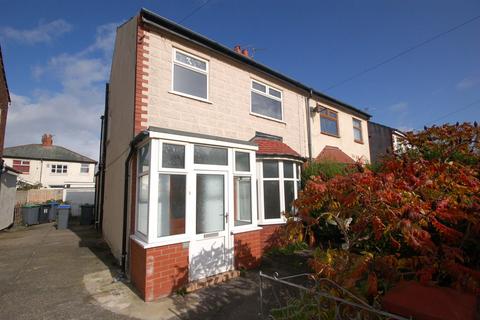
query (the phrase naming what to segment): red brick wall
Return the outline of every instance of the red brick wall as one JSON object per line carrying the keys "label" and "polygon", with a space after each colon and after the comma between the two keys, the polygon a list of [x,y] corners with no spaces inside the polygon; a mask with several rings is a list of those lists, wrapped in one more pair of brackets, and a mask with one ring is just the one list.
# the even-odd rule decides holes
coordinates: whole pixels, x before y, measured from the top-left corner
{"label": "red brick wall", "polygon": [[148,43],[149,37],[146,33],[140,21],[139,21],[137,29],[137,41],[136,64],[135,98],[134,125],[134,135],[148,128],[145,125],[147,120],[148,104],[142,101],[142,98],[147,98],[148,88],[144,85],[149,82],[146,78],[148,75],[148,58],[144,57],[144,54],[148,54]]}
{"label": "red brick wall", "polygon": [[261,245],[262,249],[264,252],[270,249],[279,245],[278,243],[279,233],[280,229],[283,224],[281,225],[268,225],[262,226],[261,235]]}
{"label": "red brick wall", "polygon": [[264,226],[263,225],[261,230],[252,231],[243,233],[234,234],[234,252],[235,268],[237,269],[241,268],[250,269],[258,267],[261,261],[262,255],[269,249],[278,245],[279,228],[283,225],[268,225]]}
{"label": "red brick wall", "polygon": [[147,249],[146,264],[146,274],[145,301],[151,301],[168,295],[172,293],[176,290],[184,286],[188,283],[188,271],[189,251],[188,247],[184,248],[183,243],[175,244]]}
{"label": "red brick wall", "polygon": [[133,284],[138,290],[142,298],[145,299],[146,272],[146,250],[136,242],[134,240],[130,240],[130,277]]}
{"label": "red brick wall", "polygon": [[236,234],[234,236],[234,254],[235,268],[238,269],[242,268],[249,269],[255,268],[259,265],[261,258],[262,254],[261,239],[261,230],[254,231]]}

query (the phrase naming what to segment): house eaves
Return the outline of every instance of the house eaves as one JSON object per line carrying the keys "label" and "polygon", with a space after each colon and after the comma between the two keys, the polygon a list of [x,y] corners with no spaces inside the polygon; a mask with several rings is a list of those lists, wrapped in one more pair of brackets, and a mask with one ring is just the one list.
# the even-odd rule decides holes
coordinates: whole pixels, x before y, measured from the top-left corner
{"label": "house eaves", "polygon": [[338,106],[349,110],[353,113],[367,120],[372,116],[366,112],[325,94],[264,65],[219,43],[180,25],[149,10],[142,7],[140,11],[141,21],[146,24],[175,35],[190,42],[214,51],[218,53],[250,66],[262,72],[296,87],[304,91],[308,94],[311,92],[314,96],[328,101]]}

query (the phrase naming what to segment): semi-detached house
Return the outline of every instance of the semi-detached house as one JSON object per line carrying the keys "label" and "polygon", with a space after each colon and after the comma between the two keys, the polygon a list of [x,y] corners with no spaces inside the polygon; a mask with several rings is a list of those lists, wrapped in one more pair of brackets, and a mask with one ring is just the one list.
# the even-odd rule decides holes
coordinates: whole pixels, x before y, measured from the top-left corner
{"label": "semi-detached house", "polygon": [[143,298],[148,301],[170,294],[173,290],[203,279],[241,268],[250,268],[257,265],[265,249],[272,244],[276,229],[285,222],[284,213],[292,209],[292,201],[298,196],[302,162],[322,154],[334,159],[338,158],[369,161],[367,122],[370,116],[362,111],[300,83],[255,61],[239,48],[231,49],[142,8],[138,15],[118,27],[107,95],[100,168],[101,219],[103,235]]}

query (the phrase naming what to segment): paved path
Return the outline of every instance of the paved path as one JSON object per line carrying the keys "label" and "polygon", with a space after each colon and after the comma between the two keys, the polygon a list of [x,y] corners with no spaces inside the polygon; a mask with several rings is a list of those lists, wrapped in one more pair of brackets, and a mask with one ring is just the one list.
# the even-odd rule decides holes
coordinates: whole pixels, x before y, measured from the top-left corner
{"label": "paved path", "polygon": [[44,224],[14,231],[0,232],[0,319],[99,319],[103,320],[114,319],[257,319],[258,308],[256,275],[252,273],[220,285],[204,289],[188,295],[162,299],[151,304],[141,301],[128,284],[115,280],[119,273],[118,267],[105,244],[91,227],[75,226],[68,230],[56,230],[53,224]]}

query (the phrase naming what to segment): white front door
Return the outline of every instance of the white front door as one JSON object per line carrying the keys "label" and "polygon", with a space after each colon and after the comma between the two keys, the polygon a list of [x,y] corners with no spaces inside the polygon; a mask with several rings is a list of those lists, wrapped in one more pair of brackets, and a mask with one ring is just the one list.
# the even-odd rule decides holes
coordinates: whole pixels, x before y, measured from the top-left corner
{"label": "white front door", "polygon": [[229,197],[229,176],[227,172],[219,171],[195,172],[195,218],[196,228],[194,240],[190,244],[190,248],[189,277],[190,281],[202,279],[217,274],[231,270],[233,261],[232,256],[232,241],[229,228],[229,205],[228,201]]}

